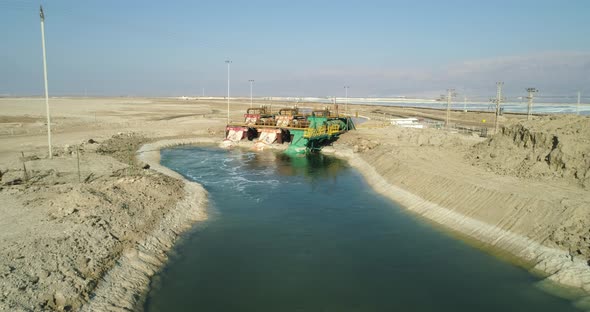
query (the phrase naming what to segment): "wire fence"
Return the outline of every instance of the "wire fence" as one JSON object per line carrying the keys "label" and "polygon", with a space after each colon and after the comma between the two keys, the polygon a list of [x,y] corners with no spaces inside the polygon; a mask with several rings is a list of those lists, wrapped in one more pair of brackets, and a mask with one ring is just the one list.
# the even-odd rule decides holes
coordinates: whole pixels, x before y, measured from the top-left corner
{"label": "wire fence", "polygon": [[[426,118],[416,117],[400,118],[384,113],[366,113],[359,117],[360,119],[364,118],[372,121],[368,128],[383,128],[396,125],[400,127],[413,128],[423,128],[438,129],[442,131],[446,131],[474,136],[475,135],[482,137],[486,137],[491,134],[493,134],[493,124],[487,124],[478,126],[472,125],[466,125],[459,122],[452,122],[447,125],[444,121]],[[363,120],[359,123],[362,124]]]}

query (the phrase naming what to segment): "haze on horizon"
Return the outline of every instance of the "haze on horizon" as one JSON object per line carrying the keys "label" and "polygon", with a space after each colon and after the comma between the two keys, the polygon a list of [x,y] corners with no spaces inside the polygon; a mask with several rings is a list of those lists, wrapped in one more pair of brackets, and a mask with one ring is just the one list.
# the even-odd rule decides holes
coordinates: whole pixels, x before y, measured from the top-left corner
{"label": "haze on horizon", "polygon": [[42,66],[39,18],[39,3],[45,8],[49,83],[50,95],[141,96],[201,95],[222,96],[226,94],[227,70],[225,59],[231,58],[231,92],[233,96],[249,95],[249,79],[255,79],[254,95],[297,96],[344,96],[343,85],[350,85],[349,95],[353,97],[380,96],[437,96],[452,87],[462,94],[482,96],[495,94],[495,81],[504,81],[506,94],[523,95],[525,87],[537,87],[542,95],[572,95],[579,90],[586,94],[590,92],[590,21],[586,16],[590,11],[590,2],[581,0],[563,2],[542,0],[538,1],[368,1],[364,2],[342,1],[214,1],[199,3],[192,1],[156,2],[107,0],[98,2],[65,1],[0,0],[0,95],[39,95],[43,93]]}

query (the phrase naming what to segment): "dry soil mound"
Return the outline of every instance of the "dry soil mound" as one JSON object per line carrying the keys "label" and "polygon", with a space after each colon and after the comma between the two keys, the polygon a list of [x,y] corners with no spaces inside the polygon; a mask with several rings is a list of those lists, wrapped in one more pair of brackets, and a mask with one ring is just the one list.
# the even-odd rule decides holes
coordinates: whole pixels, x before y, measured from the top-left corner
{"label": "dry soil mound", "polygon": [[539,118],[529,121],[519,121],[503,127],[500,133],[473,147],[473,152],[467,156],[474,165],[485,167],[499,174],[538,179],[562,179],[577,183],[586,188],[590,187],[590,118],[578,116],[553,116]]}

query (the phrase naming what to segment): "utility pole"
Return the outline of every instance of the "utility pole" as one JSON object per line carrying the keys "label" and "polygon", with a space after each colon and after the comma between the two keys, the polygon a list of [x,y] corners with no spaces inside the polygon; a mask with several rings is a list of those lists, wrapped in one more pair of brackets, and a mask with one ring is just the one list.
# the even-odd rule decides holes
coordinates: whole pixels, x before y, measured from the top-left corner
{"label": "utility pole", "polygon": [[579,110],[581,99],[581,93],[579,90],[577,93],[577,100],[576,111],[576,115],[579,115]]}
{"label": "utility pole", "polygon": [[494,99],[494,101],[496,105],[495,117],[494,128],[494,134],[497,134],[498,132],[499,119],[501,104],[503,102],[502,93],[502,89],[504,82],[498,82],[496,83],[497,87],[497,92],[496,99]]}
{"label": "utility pole", "polygon": [[464,96],[464,112],[467,112],[467,108],[466,106],[467,102],[467,98],[465,94]]}
{"label": "utility pole", "polygon": [[43,63],[44,75],[45,100],[46,105],[47,123],[48,146],[49,158],[52,159],[52,151],[51,130],[51,125],[49,104],[48,89],[48,80],[47,75],[46,56],[45,39],[44,24],[44,12],[42,6],[40,6],[40,20],[41,24],[42,44]]}
{"label": "utility pole", "polygon": [[227,74],[228,78],[227,85],[227,122],[229,125],[230,119],[230,108],[229,104],[230,100],[230,64],[233,62],[229,59],[224,62],[227,64]]}
{"label": "utility pole", "polygon": [[[333,96],[332,99],[333,106],[331,107],[335,110],[333,111],[338,114],[338,111],[336,101],[336,96]],[[329,110],[329,106],[326,106],[325,110]]]}
{"label": "utility pole", "polygon": [[250,106],[252,109],[253,105],[253,98],[252,94],[253,94],[252,92],[253,84],[255,80],[248,80],[250,83],[250,99],[251,101]]}
{"label": "utility pole", "polygon": [[533,98],[534,98],[533,94],[539,91],[535,88],[527,88],[526,90],[528,93],[528,98],[527,96],[528,101],[527,118],[527,120],[530,120],[532,118],[533,104]]}
{"label": "utility pole", "polygon": [[345,92],[345,99],[346,97],[345,104],[345,114],[348,114],[347,108],[348,102],[348,88],[349,90],[350,86],[344,86]]}
{"label": "utility pole", "polygon": [[455,94],[455,89],[447,89],[447,97],[446,95],[447,101],[446,122],[446,127],[449,128],[450,126],[450,111],[452,98]]}

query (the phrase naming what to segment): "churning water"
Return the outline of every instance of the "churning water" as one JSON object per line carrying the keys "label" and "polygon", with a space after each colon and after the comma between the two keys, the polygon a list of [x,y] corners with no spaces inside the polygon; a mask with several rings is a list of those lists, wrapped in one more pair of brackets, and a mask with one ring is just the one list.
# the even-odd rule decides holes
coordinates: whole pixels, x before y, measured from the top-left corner
{"label": "churning water", "polygon": [[525,311],[577,311],[569,301],[549,295],[536,287],[538,279],[522,269],[502,261],[453,238],[406,214],[400,207],[376,194],[346,162],[331,157],[316,155],[300,158],[291,158],[271,152],[256,153],[242,150],[223,150],[199,147],[181,147],[162,150],[162,163],[192,180],[203,184],[209,193],[209,220],[197,226],[183,237],[175,247],[168,263],[154,279],[145,307],[147,311],[310,311]]}

